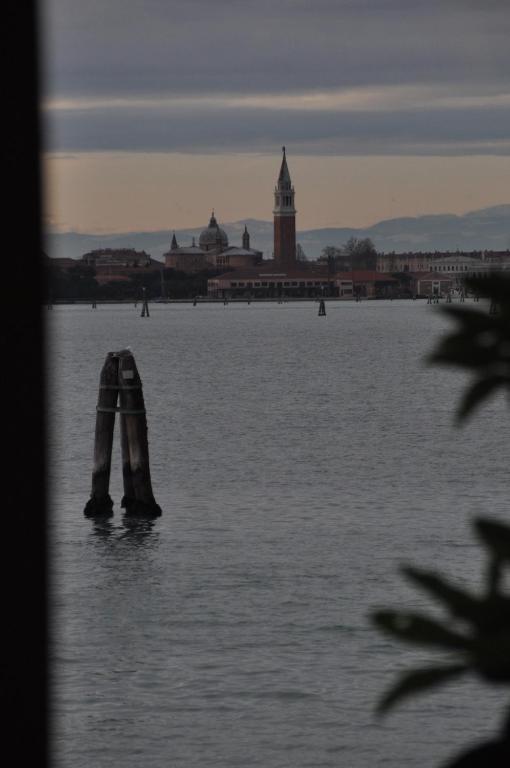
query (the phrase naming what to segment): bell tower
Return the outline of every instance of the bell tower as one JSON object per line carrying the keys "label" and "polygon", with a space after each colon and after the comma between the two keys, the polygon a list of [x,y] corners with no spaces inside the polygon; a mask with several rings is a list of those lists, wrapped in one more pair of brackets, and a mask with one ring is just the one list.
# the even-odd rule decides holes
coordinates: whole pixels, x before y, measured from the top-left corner
{"label": "bell tower", "polygon": [[242,245],[243,249],[248,250],[250,250],[250,236],[247,229],[247,227],[245,224],[245,229],[243,234],[242,237]]}
{"label": "bell tower", "polygon": [[296,239],[295,220],[296,210],[294,206],[295,191],[292,185],[286,159],[285,147],[282,147],[283,155],[280,171],[274,194],[275,200],[273,213],[274,217],[274,258],[277,263],[283,265],[291,265],[296,263]]}

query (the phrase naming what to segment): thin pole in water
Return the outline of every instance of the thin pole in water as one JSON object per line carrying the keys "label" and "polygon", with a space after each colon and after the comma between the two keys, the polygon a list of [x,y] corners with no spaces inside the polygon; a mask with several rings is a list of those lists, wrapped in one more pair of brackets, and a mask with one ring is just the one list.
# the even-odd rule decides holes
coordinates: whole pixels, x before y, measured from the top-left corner
{"label": "thin pole in water", "polygon": [[149,317],[149,311],[147,299],[146,294],[146,288],[142,286],[143,297],[143,301],[142,308],[141,317],[145,317],[145,316]]}

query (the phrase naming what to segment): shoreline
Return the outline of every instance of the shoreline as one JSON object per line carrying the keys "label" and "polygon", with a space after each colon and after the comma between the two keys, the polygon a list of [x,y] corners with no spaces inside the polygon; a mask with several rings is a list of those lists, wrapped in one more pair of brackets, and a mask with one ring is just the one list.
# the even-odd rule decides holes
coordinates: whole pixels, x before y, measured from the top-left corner
{"label": "shoreline", "polygon": [[[426,300],[427,296],[417,296],[416,298],[410,297],[387,298],[383,297],[362,297],[358,302],[354,297],[286,297],[281,299],[277,298],[228,298],[226,303],[239,303],[243,304],[258,303],[301,303],[305,302],[318,303],[322,298],[328,302],[348,302],[359,303],[367,301],[403,301]],[[98,305],[117,304],[122,305],[126,304],[141,305],[144,300],[124,299],[106,299],[100,300],[91,298],[89,299],[57,299],[50,303],[54,305],[64,305],[73,304],[86,305],[94,303]],[[224,304],[225,300],[221,298],[200,297],[196,299],[192,298],[180,299],[147,299],[148,304]],[[42,302],[46,306],[49,302]]]}

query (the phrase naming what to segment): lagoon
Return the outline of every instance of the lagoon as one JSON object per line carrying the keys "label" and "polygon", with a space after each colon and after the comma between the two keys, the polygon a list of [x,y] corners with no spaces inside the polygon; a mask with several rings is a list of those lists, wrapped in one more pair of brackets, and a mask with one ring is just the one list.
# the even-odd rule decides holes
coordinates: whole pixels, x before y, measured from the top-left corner
{"label": "lagoon", "polygon": [[[436,654],[408,650],[378,633],[368,620],[370,610],[383,606],[434,610],[427,598],[406,584],[398,572],[400,562],[436,568],[461,585],[479,588],[485,563],[469,524],[482,513],[507,520],[509,495],[507,401],[494,397],[460,430],[453,425],[453,413],[467,380],[463,374],[425,365],[425,357],[451,325],[438,308],[423,301],[326,302],[327,317],[318,317],[315,303],[150,304],[150,318],[140,318],[140,305],[57,306],[46,312],[50,486],[52,753],[54,767],[195,768],[260,766],[274,768],[396,766],[419,768],[435,765],[500,728],[501,693],[468,678],[404,703],[381,721],[374,717],[375,702],[403,669],[438,659]],[[119,434],[115,435],[111,488],[115,515],[107,522],[93,522],[82,515],[90,490],[98,377],[108,350],[131,347],[144,384],[153,488],[164,515],[153,522],[133,522],[123,516]]]}

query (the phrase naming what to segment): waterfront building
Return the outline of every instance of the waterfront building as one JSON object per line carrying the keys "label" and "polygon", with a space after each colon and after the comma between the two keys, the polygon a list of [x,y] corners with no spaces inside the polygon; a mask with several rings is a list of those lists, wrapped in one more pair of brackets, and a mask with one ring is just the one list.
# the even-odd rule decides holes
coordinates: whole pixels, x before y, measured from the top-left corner
{"label": "waterfront building", "polygon": [[510,270],[510,250],[502,251],[494,251],[486,250],[482,252],[482,260],[486,263],[491,265],[491,269],[502,271]]}
{"label": "waterfront building", "polygon": [[179,246],[175,234],[173,236],[170,249],[164,256],[166,266],[183,272],[192,273],[206,270],[247,268],[255,265],[262,261],[263,253],[250,247],[250,236],[246,226],[243,234],[241,247],[229,246],[227,234],[219,225],[213,211],[208,225],[201,233],[197,247],[194,237],[190,246]]}
{"label": "waterfront building", "polygon": [[333,285],[331,276],[323,268],[317,267],[300,268],[299,265],[286,267],[279,265],[272,261],[252,269],[231,271],[208,279],[208,295],[217,298],[228,298],[246,296],[254,296],[271,298],[284,295],[293,296],[315,296],[331,291]]}
{"label": "waterfront building", "polygon": [[487,251],[457,252],[432,252],[422,253],[418,252],[381,254],[377,256],[377,271],[383,273],[425,273],[433,271],[469,275],[483,275],[499,271],[510,270],[510,251],[495,252]]}
{"label": "waterfront building", "polygon": [[459,254],[442,254],[430,263],[430,270],[434,272],[449,273],[459,277],[476,274],[484,274],[490,271],[490,265],[484,262],[481,258]]}
{"label": "waterfront building", "polygon": [[462,283],[452,274],[446,274],[435,271],[427,273],[420,273],[410,274],[411,280],[411,289],[414,295],[423,296],[445,296],[455,290],[462,290]]}
{"label": "waterfront building", "polygon": [[344,272],[336,272],[334,275],[334,284],[337,289],[334,295],[348,295],[343,289],[343,287],[349,279],[352,284],[352,290],[355,295],[365,298],[383,298],[393,296],[399,285],[398,280],[390,275],[381,274],[373,270],[352,270]]}
{"label": "waterfront building", "polygon": [[339,298],[351,298],[355,296],[370,298],[392,296],[398,286],[398,281],[391,276],[364,270],[332,273],[324,266],[310,263],[304,266],[296,265],[285,267],[273,264],[262,265],[255,269],[234,271],[209,278],[208,283],[208,295],[215,298],[239,298],[244,297],[273,298],[282,296],[300,298],[309,298],[325,296],[331,296]]}

